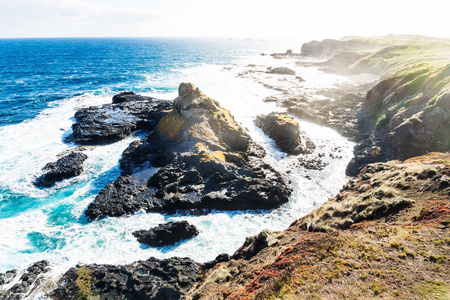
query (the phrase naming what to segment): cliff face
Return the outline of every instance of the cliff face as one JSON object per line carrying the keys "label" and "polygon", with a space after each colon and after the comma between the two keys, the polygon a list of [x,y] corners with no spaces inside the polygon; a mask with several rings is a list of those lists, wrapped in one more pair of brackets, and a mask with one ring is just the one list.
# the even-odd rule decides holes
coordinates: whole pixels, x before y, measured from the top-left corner
{"label": "cliff face", "polygon": [[[413,37],[409,38],[374,39],[373,44],[378,41],[378,50],[373,50],[358,60],[358,53],[340,52],[327,62],[320,65],[328,71],[349,74],[370,73],[379,74],[381,78],[367,93],[360,115],[360,135],[357,140],[360,144],[355,150],[355,157],[350,164],[347,170],[348,175],[355,176],[365,164],[380,161],[395,159],[405,159],[432,151],[446,152],[450,150],[450,56],[450,41]],[[356,39],[360,42],[368,40]],[[340,57],[351,58],[347,60]]]}
{"label": "cliff face", "polygon": [[449,277],[450,265],[447,255],[450,249],[449,231],[450,217],[450,154],[433,153],[402,162],[394,161],[369,165],[354,179],[348,182],[336,197],[332,198],[321,207],[293,223],[287,230],[280,232],[263,231],[258,235],[248,239],[242,247],[237,250],[230,261],[217,264],[213,269],[209,270],[184,298],[189,299],[286,299],[389,298],[414,299],[448,297],[450,293]]}

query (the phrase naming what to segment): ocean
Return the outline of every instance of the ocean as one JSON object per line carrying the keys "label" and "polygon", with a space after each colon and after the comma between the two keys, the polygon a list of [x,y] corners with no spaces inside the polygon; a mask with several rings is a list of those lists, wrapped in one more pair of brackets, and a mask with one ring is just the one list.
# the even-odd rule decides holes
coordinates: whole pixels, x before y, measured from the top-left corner
{"label": "ocean", "polygon": [[[345,79],[335,75],[327,75],[314,68],[296,67],[292,60],[277,60],[261,53],[283,52],[289,49],[299,52],[301,41],[274,42],[255,40],[175,39],[71,39],[0,39],[0,273],[13,268],[22,270],[35,261],[46,259],[52,263],[52,270],[48,275],[56,277],[78,263],[96,263],[123,264],[151,257],[164,258],[173,256],[190,257],[200,263],[211,260],[221,253],[232,253],[245,241],[245,237],[259,233],[262,229],[283,230],[297,219],[336,194],[345,182],[345,168],[352,155],[353,143],[331,129],[298,119],[302,128],[318,146],[310,158],[324,154],[323,160],[328,164],[322,171],[291,167],[298,157],[285,155],[252,123],[257,114],[285,110],[273,103],[262,101],[277,92],[265,86],[253,77],[239,76],[246,65],[253,64],[264,66],[283,66],[290,63],[305,80],[304,91],[313,95],[316,86],[330,86]],[[45,164],[55,160],[57,154],[77,145],[63,143],[63,139],[70,134],[74,113],[81,107],[109,103],[114,94],[128,90],[162,99],[175,99],[180,82],[192,82],[206,94],[217,100],[235,116],[236,120],[248,129],[254,140],[263,145],[267,152],[266,160],[289,178],[294,189],[290,201],[278,209],[263,211],[213,211],[210,215],[199,216],[138,213],[127,217],[111,218],[90,222],[84,216],[83,212],[102,188],[120,175],[119,161],[122,151],[133,141],[142,137],[145,133],[140,132],[116,143],[90,148],[86,153],[85,171],[78,177],[61,182],[48,189],[37,189],[32,183]],[[164,222],[186,220],[199,228],[200,234],[193,239],[167,247],[154,248],[141,246],[132,235],[133,231],[152,227]],[[338,149],[339,157],[329,156]]]}

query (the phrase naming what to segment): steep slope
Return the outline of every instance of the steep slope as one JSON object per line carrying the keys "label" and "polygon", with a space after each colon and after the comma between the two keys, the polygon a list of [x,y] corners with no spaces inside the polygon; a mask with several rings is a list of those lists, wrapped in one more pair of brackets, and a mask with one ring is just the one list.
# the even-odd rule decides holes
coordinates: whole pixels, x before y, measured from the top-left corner
{"label": "steep slope", "polygon": [[369,89],[358,118],[359,132],[356,137],[355,157],[348,166],[347,175],[355,176],[368,163],[398,159],[405,159],[432,151],[446,152],[450,150],[450,40],[414,36],[389,36],[383,37],[358,38],[347,40],[325,40],[321,42],[305,43],[302,48],[303,55],[319,57],[326,56],[332,58],[327,61],[313,64],[328,72],[349,75],[368,73],[380,75],[381,79]]}
{"label": "steep slope", "polygon": [[186,295],[185,299],[357,299],[365,298],[444,299],[450,295],[450,263],[447,257],[450,249],[449,229],[450,221],[450,154],[433,153],[428,155],[411,159],[404,162],[394,161],[369,165],[354,179],[344,186],[340,193],[322,206],[294,223],[284,232],[264,231],[246,241],[229,262],[220,263],[206,273],[196,286]]}
{"label": "steep slope", "polygon": [[386,47],[365,57],[349,67],[350,71],[355,73],[366,72],[373,72],[382,75],[381,80],[368,91],[361,116],[361,121],[368,129],[369,135],[359,137],[367,145],[356,150],[355,157],[348,167],[348,175],[355,175],[366,163],[396,159],[405,159],[432,151],[440,151],[445,152],[450,150],[450,42],[446,41],[431,43],[425,43],[413,45],[401,45]]}

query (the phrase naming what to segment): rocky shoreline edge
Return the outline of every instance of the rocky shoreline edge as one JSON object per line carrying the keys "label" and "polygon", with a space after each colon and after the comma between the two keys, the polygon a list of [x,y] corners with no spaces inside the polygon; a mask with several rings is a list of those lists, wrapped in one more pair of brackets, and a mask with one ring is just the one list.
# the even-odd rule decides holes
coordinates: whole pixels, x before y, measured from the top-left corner
{"label": "rocky shoreline edge", "polygon": [[[410,143],[383,146],[402,132],[380,133],[374,139],[368,138],[376,129],[377,119],[361,124],[368,115],[366,104],[372,102],[374,91],[383,88],[376,84],[358,110],[354,106],[341,117],[322,119],[324,103],[299,108],[302,104],[289,105],[281,103],[292,114],[335,127],[355,138],[360,143],[355,150],[356,159],[349,168],[349,174],[358,174],[338,194],[323,206],[297,221],[283,233],[264,231],[248,240],[231,258],[221,254],[214,262],[200,265],[187,258],[175,258],[164,260],[151,259],[123,266],[98,265],[78,266],[64,274],[56,289],[47,295],[55,299],[93,299],[98,296],[139,299],[177,299],[183,296],[187,299],[225,299],[266,298],[305,290],[305,278],[315,275],[314,271],[297,274],[298,265],[314,268],[313,262],[304,255],[308,253],[317,260],[323,262],[341,257],[327,253],[353,249],[350,263],[339,260],[337,270],[326,264],[331,280],[318,279],[327,289],[318,290],[307,297],[326,296],[347,276],[360,277],[362,287],[366,286],[364,277],[372,279],[372,291],[374,295],[399,295],[415,299],[417,294],[398,283],[384,287],[376,278],[386,278],[386,270],[379,265],[387,259],[398,269],[405,259],[413,259],[424,268],[439,261],[439,269],[448,275],[449,265],[445,254],[448,249],[448,241],[437,238],[448,234],[449,154],[433,154],[403,162],[392,162],[369,165],[358,172],[366,163],[394,158],[407,158],[409,154],[422,154],[418,151],[405,150]],[[152,131],[145,139],[134,143],[125,151],[121,163],[123,175],[100,193],[86,214],[92,220],[107,216],[121,216],[141,210],[173,212],[180,209],[196,213],[207,213],[209,209],[229,209],[229,205],[236,205],[234,209],[251,209],[275,207],[287,201],[290,192],[281,175],[261,161],[264,153],[219,105],[190,84],[181,85],[174,109],[167,103],[143,117],[132,112],[118,115],[103,117],[104,124],[112,124],[112,134],[94,141],[88,132],[77,137],[79,144],[92,145],[113,142],[140,128]],[[39,275],[46,273],[48,262],[43,261],[32,265],[16,284],[0,295],[3,299],[19,299],[39,284]],[[348,247],[347,242],[369,235],[389,245],[388,249],[366,248],[357,243]],[[403,225],[416,235],[409,239],[428,242],[427,251],[403,239],[406,234],[399,228]],[[444,110],[437,115],[448,114],[448,99],[446,94],[436,97],[433,109]],[[11,284],[15,271],[0,274],[0,284]],[[420,283],[426,288],[426,284],[437,270],[423,272]],[[269,189],[265,178],[279,182],[279,189]],[[432,285],[443,286],[448,292],[448,277],[440,276],[441,283]],[[154,174],[145,174],[151,164],[162,167]],[[365,262],[370,261],[376,266],[355,263],[353,253]],[[230,135],[213,130],[224,126],[234,134]],[[253,200],[244,204],[237,200],[243,195]],[[355,288],[354,293],[342,294],[356,298],[362,292]],[[83,128],[99,128],[88,120]],[[116,102],[111,105],[144,100],[135,99]],[[390,234],[379,234],[382,224]],[[326,253],[320,257],[313,254],[324,249]],[[319,46],[321,55],[326,51],[325,44]],[[344,102],[337,102],[324,107],[328,109]],[[205,112],[215,112],[204,120]],[[427,118],[421,118],[419,122],[427,124]],[[46,175],[53,169],[51,164],[46,170]],[[412,119],[412,126],[422,126]],[[353,96],[345,95],[348,104]],[[287,239],[300,241],[294,245]],[[255,180],[246,186],[250,177]],[[377,260],[372,255],[385,257]],[[449,144],[441,141],[437,146]],[[300,256],[305,262],[299,264]],[[62,169],[66,169],[61,158]]]}

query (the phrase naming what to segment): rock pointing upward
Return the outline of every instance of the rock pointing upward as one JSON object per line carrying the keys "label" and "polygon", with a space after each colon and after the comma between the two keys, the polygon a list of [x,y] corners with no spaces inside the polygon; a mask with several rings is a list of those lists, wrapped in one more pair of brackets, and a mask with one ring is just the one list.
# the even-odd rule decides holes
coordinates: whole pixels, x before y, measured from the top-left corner
{"label": "rock pointing upward", "polygon": [[[131,144],[125,151],[121,160],[122,176],[102,190],[86,211],[86,215],[91,219],[107,216],[119,216],[136,212],[140,210],[164,212],[174,212],[178,210],[205,209],[237,210],[244,209],[263,209],[274,208],[288,201],[291,190],[285,183],[280,174],[269,165],[263,162],[264,150],[253,142],[251,138],[237,123],[228,110],[221,107],[218,102],[205,95],[190,83],[182,83],[179,88],[179,95],[174,102],[174,108],[160,120],[154,131],[142,140]],[[155,173],[151,171],[151,166],[161,168]]]}

